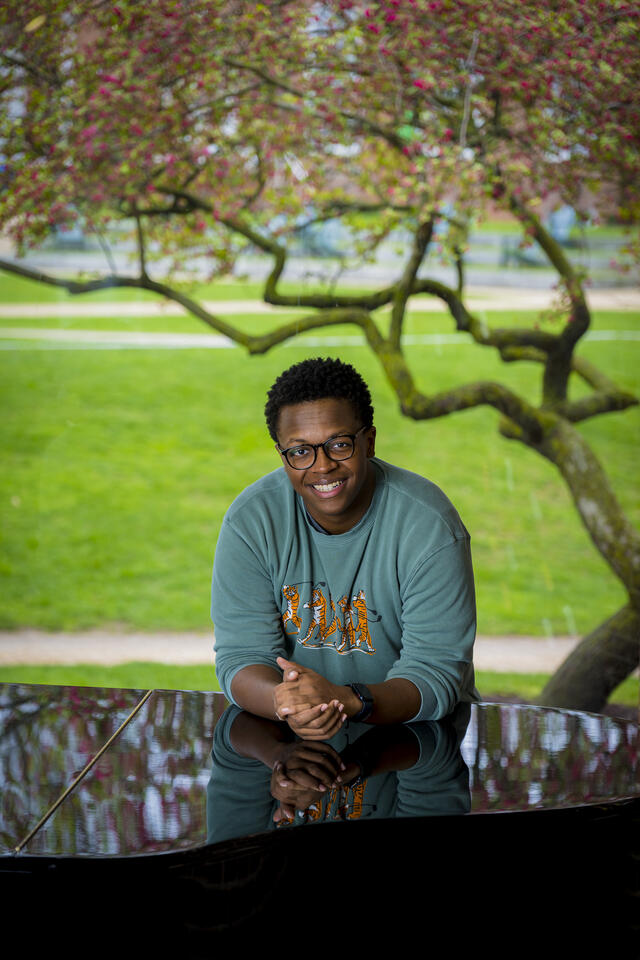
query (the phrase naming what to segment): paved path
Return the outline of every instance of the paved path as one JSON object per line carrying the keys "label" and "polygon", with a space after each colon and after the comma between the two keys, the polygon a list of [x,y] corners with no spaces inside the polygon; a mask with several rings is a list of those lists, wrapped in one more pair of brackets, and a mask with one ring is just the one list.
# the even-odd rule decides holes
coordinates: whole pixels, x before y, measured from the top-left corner
{"label": "paved path", "polygon": [[[81,296],[69,301],[66,297],[63,301],[46,303],[0,303],[0,318],[23,318],[115,317],[181,316],[187,313],[180,305],[160,298],[151,300],[106,302],[84,301]],[[518,309],[540,310],[548,308],[556,298],[557,292],[550,289],[474,286],[467,289],[466,306],[475,311],[496,311]],[[597,309],[640,311],[640,287],[589,289],[586,293],[590,308]],[[289,314],[293,308],[272,305],[256,300],[203,301],[203,306],[211,312],[221,315],[268,313]],[[448,309],[439,298],[425,297],[411,303],[412,312],[444,312]],[[309,309],[301,306],[300,310],[305,311]]]}
{"label": "paved path", "polygon": [[[24,629],[17,631],[0,631],[0,665],[21,664],[63,664],[86,663],[110,665],[131,661],[153,661],[171,664],[205,664],[213,661],[212,647],[213,633],[169,633],[109,632],[102,630],[92,630],[68,634]],[[479,636],[476,642],[474,661],[477,669],[501,672],[550,673],[556,669],[580,639],[573,637],[540,638],[536,637],[493,637]]]}

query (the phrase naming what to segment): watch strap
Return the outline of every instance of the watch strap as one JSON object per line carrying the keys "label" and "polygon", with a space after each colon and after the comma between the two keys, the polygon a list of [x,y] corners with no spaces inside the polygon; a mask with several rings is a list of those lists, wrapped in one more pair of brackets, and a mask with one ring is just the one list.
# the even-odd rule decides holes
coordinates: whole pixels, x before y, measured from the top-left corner
{"label": "watch strap", "polygon": [[373,697],[368,687],[361,683],[349,683],[348,685],[358,697],[361,703],[361,708],[359,712],[351,718],[355,722],[365,722],[373,711],[374,703]]}

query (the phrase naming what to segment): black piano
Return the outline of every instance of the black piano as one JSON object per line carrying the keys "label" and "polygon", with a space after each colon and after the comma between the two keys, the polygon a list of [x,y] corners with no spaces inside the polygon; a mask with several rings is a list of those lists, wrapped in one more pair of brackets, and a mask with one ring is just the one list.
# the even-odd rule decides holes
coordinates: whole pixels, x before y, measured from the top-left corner
{"label": "black piano", "polygon": [[460,954],[475,949],[590,957],[599,939],[625,957],[640,956],[640,741],[638,724],[605,716],[503,703],[464,704],[446,721],[382,728],[349,723],[330,744],[345,771],[339,782],[321,792],[306,792],[289,808],[274,795],[274,773],[264,759],[274,743],[291,743],[288,728],[240,711],[217,693],[5,684],[0,686],[2,806],[0,825],[0,878],[7,943],[15,931],[22,949],[73,947],[74,955],[138,956],[141,948],[158,956],[210,957],[221,949],[270,943],[276,951],[318,954],[403,943]]}

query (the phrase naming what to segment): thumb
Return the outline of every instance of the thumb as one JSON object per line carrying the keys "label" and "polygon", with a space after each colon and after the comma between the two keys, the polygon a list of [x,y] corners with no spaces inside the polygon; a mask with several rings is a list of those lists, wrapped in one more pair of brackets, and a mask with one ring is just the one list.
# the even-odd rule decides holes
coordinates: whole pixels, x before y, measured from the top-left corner
{"label": "thumb", "polygon": [[300,674],[304,669],[292,661],[289,661],[282,657],[278,657],[277,660],[278,666],[283,670],[284,680],[296,680]]}

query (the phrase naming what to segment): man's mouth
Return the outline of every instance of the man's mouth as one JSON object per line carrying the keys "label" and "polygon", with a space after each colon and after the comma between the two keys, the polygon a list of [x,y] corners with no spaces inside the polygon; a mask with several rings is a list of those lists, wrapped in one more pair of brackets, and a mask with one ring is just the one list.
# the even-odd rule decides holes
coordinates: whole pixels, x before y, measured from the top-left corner
{"label": "man's mouth", "polygon": [[345,480],[337,480],[332,482],[324,483],[320,483],[312,484],[313,489],[319,493],[324,494],[331,493],[336,490],[344,484]]}

